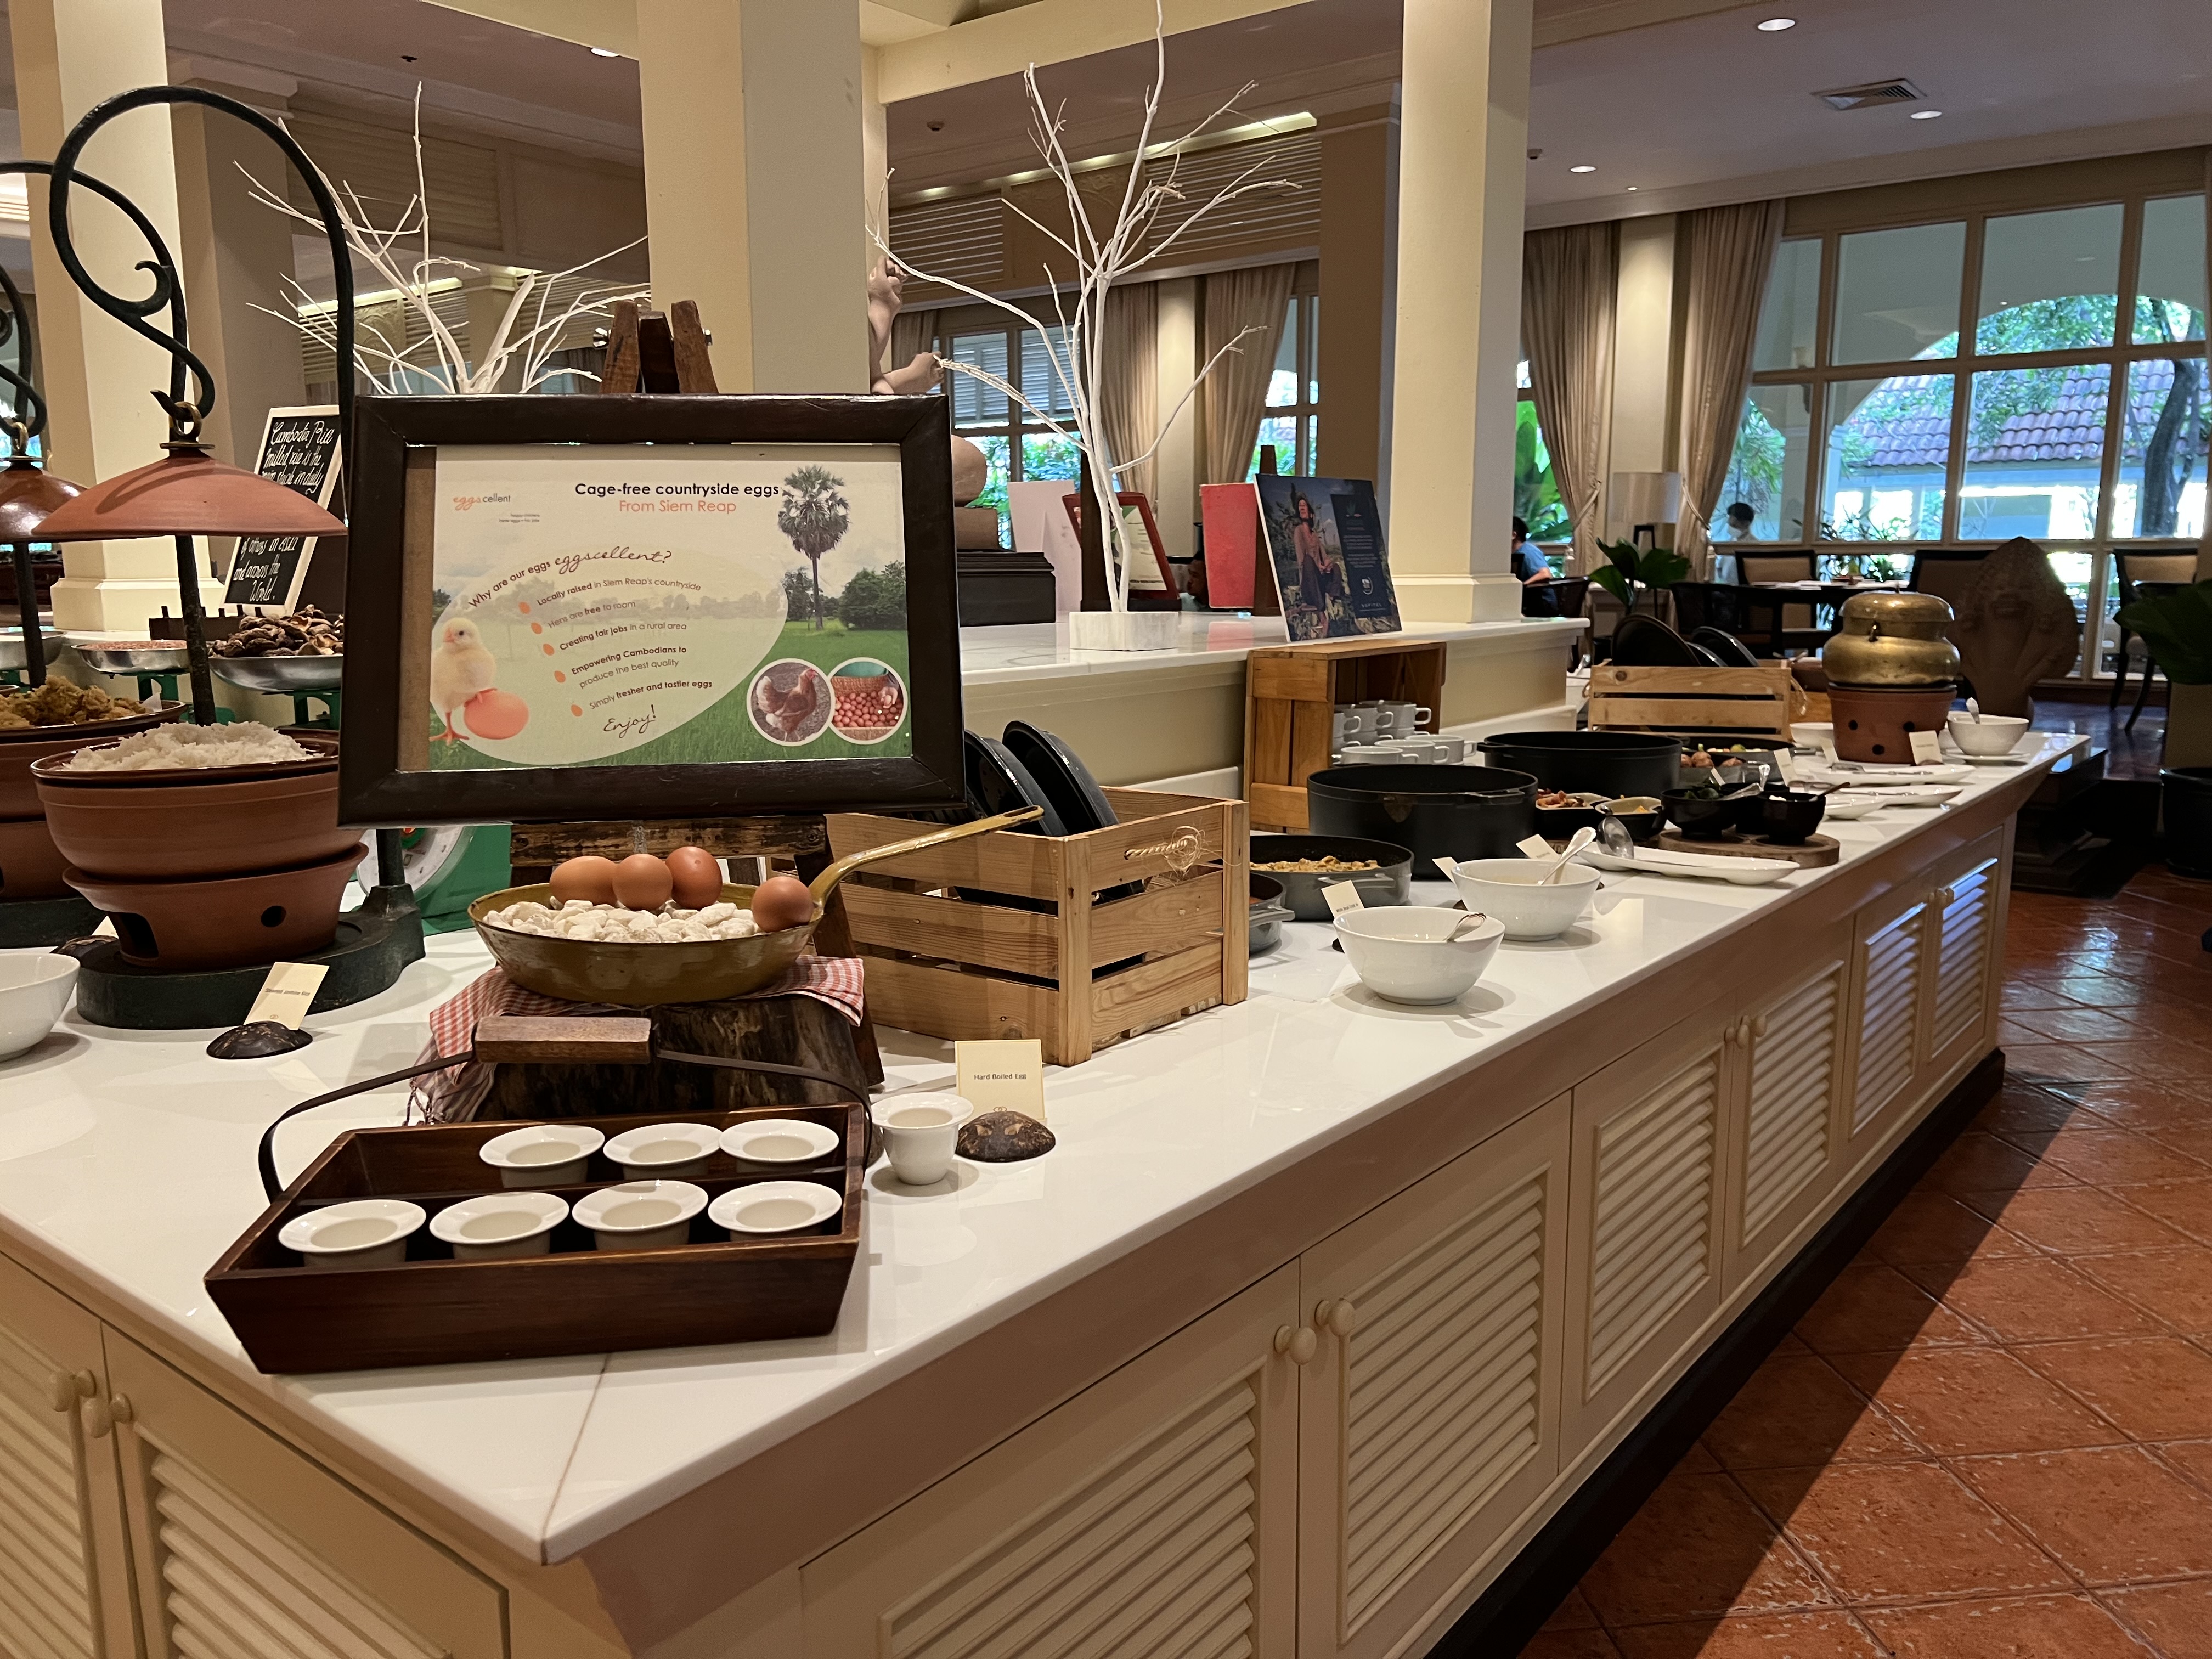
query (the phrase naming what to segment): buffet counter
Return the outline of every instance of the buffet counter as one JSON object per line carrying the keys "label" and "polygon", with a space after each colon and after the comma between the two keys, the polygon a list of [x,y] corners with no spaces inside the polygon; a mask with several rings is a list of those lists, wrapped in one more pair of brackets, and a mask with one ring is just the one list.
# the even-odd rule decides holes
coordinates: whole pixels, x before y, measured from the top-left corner
{"label": "buffet counter", "polygon": [[[1105,1653],[1149,1651],[1147,1631],[1241,1631],[1259,1654],[1418,1652],[1457,1615],[1899,1140],[1994,1048],[2013,814],[2079,739],[2036,736],[2021,766],[1975,769],[1954,802],[1830,824],[1843,860],[1764,888],[1617,875],[1564,939],[1505,946],[1480,986],[1442,1011],[1384,1004],[1358,987],[1322,927],[1298,926],[1251,970],[1249,999],[1125,1042],[1047,1082],[1056,1151],[1035,1164],[960,1166],[953,1191],[913,1193],[872,1173],[860,1262],[831,1336],[740,1346],[301,1377],[257,1374],[204,1291],[200,1276],[263,1206],[252,1154],[263,1125],[295,1100],[413,1061],[428,1012],[486,964],[473,935],[447,935],[386,995],[311,1022],[313,1046],[278,1059],[219,1064],[201,1053],[208,1034],[112,1031],[76,1020],[0,1073],[0,1409],[17,1407],[0,1460],[45,1457],[40,1482],[0,1479],[0,1520],[59,1542],[57,1620],[106,1630],[106,1654],[245,1650],[175,1634],[246,1582],[274,1576],[301,1620],[342,1619],[361,1654],[816,1656],[949,1651],[1062,1652],[1053,1620],[1097,1620]],[[283,1127],[276,1161],[288,1179],[343,1128],[400,1121],[400,1090],[348,1100]],[[887,1032],[890,1086],[942,1085],[947,1048]]]}

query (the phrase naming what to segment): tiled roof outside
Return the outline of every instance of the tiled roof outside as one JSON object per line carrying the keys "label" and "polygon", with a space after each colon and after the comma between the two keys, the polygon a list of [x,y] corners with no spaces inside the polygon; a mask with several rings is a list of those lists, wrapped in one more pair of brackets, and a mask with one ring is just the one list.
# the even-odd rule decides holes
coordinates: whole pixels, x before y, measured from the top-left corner
{"label": "tiled roof outside", "polygon": [[[2067,368],[2048,409],[2021,411],[2008,417],[1990,442],[1968,441],[1968,465],[2095,464],[2101,454],[2107,399],[2105,366]],[[1942,468],[1947,465],[1950,424],[1948,375],[1893,378],[1868,396],[1842,428],[1871,442],[1871,453],[1858,470]],[[2124,462],[2141,463],[2142,441],[2157,419],[2172,384],[2173,364],[2166,359],[2143,362],[2131,387],[2131,409]]]}

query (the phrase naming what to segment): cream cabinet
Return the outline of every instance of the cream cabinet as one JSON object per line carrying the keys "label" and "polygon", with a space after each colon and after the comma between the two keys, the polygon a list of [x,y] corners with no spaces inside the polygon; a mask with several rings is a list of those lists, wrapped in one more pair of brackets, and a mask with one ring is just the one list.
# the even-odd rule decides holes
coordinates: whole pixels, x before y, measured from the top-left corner
{"label": "cream cabinet", "polygon": [[1316,1337],[1299,1319],[1298,1269],[1280,1268],[808,1565],[801,1572],[807,1659],[1084,1659],[1141,1654],[1158,1659],[1285,1659],[1296,1650],[1297,1370],[1316,1354]]}
{"label": "cream cabinet", "polygon": [[1570,1114],[1565,1097],[1524,1118],[1307,1252],[1299,1263],[1302,1304],[1318,1349],[1299,1380],[1299,1654],[1304,1658],[1391,1654],[1474,1571],[1557,1474]]}
{"label": "cream cabinet", "polygon": [[1881,1139],[1912,1100],[1924,1042],[1929,898],[1924,890],[1914,889],[1863,913],[1854,963],[1853,1009],[1853,1067],[1847,1131],[1848,1149],[1855,1154]]}
{"label": "cream cabinet", "polygon": [[0,1652],[11,1659],[129,1659],[138,1651],[129,1589],[129,1570],[111,1440],[90,1431],[86,1408],[106,1396],[107,1382],[98,1321],[5,1259],[0,1259]]}
{"label": "cream cabinet", "polygon": [[494,1584],[111,1329],[106,1335],[110,1392],[86,1407],[93,1434],[114,1442],[129,1524],[139,1620],[148,1659],[497,1659],[506,1652],[502,1596]]}
{"label": "cream cabinet", "polygon": [[2002,929],[2002,850],[2001,833],[1973,844],[1947,870],[1929,900],[1929,950],[1930,957],[1926,1064],[1932,1078],[1988,1048],[2002,982],[1997,949]]}

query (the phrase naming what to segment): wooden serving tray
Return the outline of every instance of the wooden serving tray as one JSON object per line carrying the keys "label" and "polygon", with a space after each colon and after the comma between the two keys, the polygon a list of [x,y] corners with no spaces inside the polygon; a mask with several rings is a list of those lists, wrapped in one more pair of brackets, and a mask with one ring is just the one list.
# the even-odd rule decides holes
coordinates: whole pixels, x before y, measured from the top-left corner
{"label": "wooden serving tray", "polygon": [[1787,844],[1773,842],[1760,836],[1733,831],[1721,839],[1694,839],[1670,828],[1662,830],[1650,844],[1655,849],[1688,854],[1703,854],[1789,860],[1803,868],[1820,868],[1835,865],[1840,858],[1840,843],[1833,838],[1814,832],[1802,842]]}
{"label": "wooden serving tray", "polygon": [[[842,1211],[811,1231],[732,1243],[701,1212],[684,1246],[653,1251],[602,1252],[573,1217],[556,1229],[545,1256],[458,1262],[425,1226],[410,1239],[407,1260],[390,1266],[311,1271],[277,1242],[282,1227],[297,1213],[364,1196],[408,1199],[432,1213],[465,1197],[501,1189],[499,1172],[477,1157],[482,1144],[517,1127],[517,1121],[356,1130],[342,1134],[225,1253],[204,1281],[256,1365],[265,1373],[305,1373],[761,1340],[823,1334],[833,1329],[859,1248],[869,1127],[864,1106],[848,1103],[671,1115],[718,1128],[763,1117],[791,1117],[823,1123],[841,1133],[843,1146],[817,1162],[776,1165],[743,1163],[718,1152],[690,1181],[714,1198],[734,1187],[775,1180],[815,1180],[843,1194]],[[570,1202],[626,1176],[599,1153],[581,1185],[546,1189]],[[656,1119],[652,1115],[562,1119],[615,1133]]]}

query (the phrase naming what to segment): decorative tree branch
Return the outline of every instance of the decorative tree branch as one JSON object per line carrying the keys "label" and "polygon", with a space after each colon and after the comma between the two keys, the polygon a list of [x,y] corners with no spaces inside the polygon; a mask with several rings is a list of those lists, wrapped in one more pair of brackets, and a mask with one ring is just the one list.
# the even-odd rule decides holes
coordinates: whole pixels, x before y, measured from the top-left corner
{"label": "decorative tree branch", "polygon": [[[1152,139],[1164,83],[1164,26],[1162,0],[1156,0],[1155,73],[1145,100],[1142,126],[1111,227],[1095,224],[1063,143],[1065,113],[1044,102],[1033,64],[1024,73],[1034,142],[1045,165],[1061,186],[1070,221],[1066,236],[1008,199],[1003,204],[1032,225],[1069,258],[1073,275],[1066,283],[1047,265],[1055,324],[1048,325],[1029,309],[953,279],[898,262],[912,279],[941,285],[1006,313],[1042,335],[1057,396],[1043,396],[1044,408],[1006,377],[939,356],[939,367],[988,386],[1079,450],[1089,461],[1092,494],[1109,555],[1107,577],[1112,610],[1127,610],[1133,549],[1115,499],[1115,474],[1152,458],[1204,380],[1256,329],[1246,329],[1212,356],[1140,454],[1115,458],[1102,419],[1107,300],[1113,285],[1152,264],[1201,222],[1246,195],[1298,189],[1292,180],[1257,177],[1264,163],[1246,169],[1162,234],[1158,228],[1164,211],[1188,199],[1177,179],[1187,149],[1252,89],[1249,84],[1180,137],[1155,145]],[[887,260],[893,258],[886,234],[871,225],[870,238]]]}

